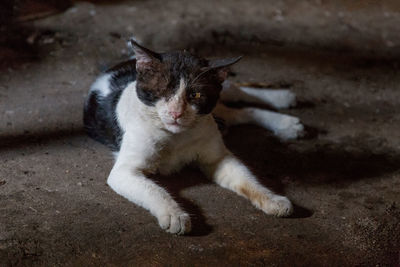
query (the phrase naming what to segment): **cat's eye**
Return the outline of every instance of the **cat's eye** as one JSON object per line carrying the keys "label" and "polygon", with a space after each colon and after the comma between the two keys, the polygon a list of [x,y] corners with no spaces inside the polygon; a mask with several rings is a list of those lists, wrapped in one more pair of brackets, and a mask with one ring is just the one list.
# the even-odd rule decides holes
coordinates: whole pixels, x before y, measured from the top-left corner
{"label": "cat's eye", "polygon": [[192,98],[199,99],[201,97],[201,93],[198,92],[194,92],[190,94],[191,99]]}

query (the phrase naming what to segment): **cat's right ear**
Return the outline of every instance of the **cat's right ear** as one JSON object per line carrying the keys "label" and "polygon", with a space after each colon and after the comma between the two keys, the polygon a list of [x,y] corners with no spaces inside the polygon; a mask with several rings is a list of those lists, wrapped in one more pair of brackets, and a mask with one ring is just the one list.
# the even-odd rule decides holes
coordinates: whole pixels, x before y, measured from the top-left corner
{"label": "cat's right ear", "polygon": [[130,38],[130,42],[136,58],[136,69],[139,70],[149,68],[155,64],[160,63],[161,61],[161,55],[153,51],[138,44],[135,40],[131,39]]}

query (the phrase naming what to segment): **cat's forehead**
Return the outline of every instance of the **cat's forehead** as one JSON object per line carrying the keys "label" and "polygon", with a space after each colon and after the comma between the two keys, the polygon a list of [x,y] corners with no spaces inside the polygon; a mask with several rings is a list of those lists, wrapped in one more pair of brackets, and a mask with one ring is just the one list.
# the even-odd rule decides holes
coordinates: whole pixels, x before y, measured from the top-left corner
{"label": "cat's forehead", "polygon": [[171,52],[162,54],[162,60],[163,64],[165,64],[171,75],[175,76],[188,75],[198,72],[202,68],[206,67],[208,63],[207,60],[197,56],[185,51],[179,51],[175,52]]}

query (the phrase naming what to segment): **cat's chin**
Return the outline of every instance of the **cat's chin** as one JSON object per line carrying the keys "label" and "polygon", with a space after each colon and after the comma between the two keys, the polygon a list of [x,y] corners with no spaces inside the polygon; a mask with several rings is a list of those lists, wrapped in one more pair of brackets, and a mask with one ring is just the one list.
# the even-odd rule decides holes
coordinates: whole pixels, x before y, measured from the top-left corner
{"label": "cat's chin", "polygon": [[185,130],[186,127],[185,127],[182,125],[174,123],[170,124],[171,123],[164,123],[166,130],[167,130],[172,133],[177,134],[175,133],[179,133]]}

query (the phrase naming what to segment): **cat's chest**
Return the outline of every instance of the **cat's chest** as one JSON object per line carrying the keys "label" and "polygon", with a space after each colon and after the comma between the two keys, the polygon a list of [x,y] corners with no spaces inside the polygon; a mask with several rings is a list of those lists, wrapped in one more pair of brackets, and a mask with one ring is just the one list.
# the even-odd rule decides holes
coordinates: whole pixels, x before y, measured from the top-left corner
{"label": "cat's chest", "polygon": [[188,137],[177,140],[166,145],[160,150],[158,157],[158,166],[157,170],[162,174],[169,174],[177,171],[187,164],[191,162],[196,161],[202,145],[204,142],[204,138],[193,136],[195,137]]}
{"label": "cat's chest", "polygon": [[122,144],[120,154],[120,158],[125,158],[124,162],[149,173],[155,173],[168,174],[179,171],[185,165],[198,159],[200,155],[204,155],[206,150],[210,147],[210,142],[220,135],[212,117],[206,118],[199,122],[191,128],[180,133],[174,134],[155,127],[148,129],[144,127],[133,127],[126,130]]}

